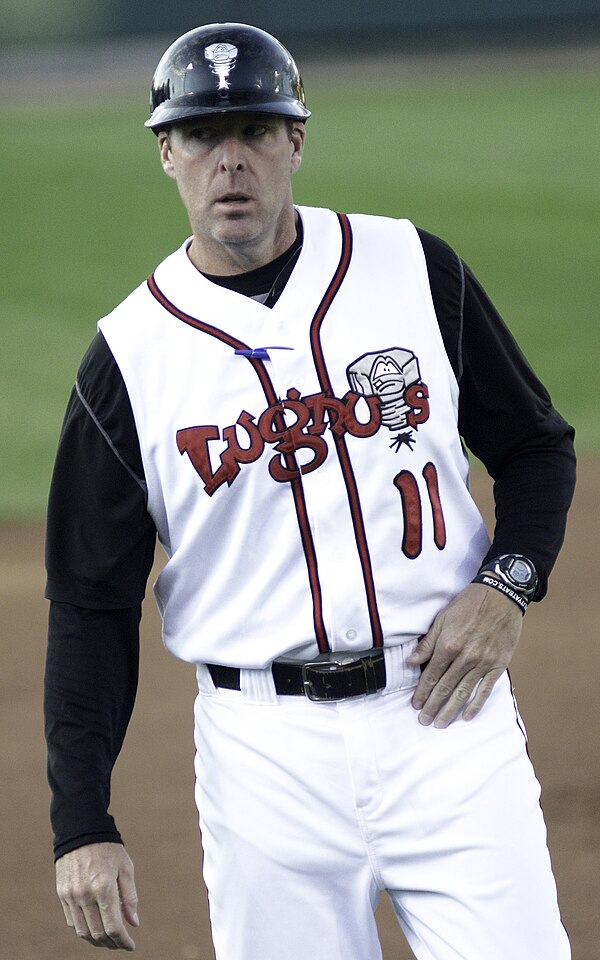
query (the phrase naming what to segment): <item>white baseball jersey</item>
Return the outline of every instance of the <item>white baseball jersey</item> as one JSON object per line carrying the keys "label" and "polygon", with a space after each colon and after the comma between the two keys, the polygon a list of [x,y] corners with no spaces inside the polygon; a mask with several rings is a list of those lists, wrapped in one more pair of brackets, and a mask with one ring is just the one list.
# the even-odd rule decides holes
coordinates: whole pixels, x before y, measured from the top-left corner
{"label": "white baseball jersey", "polygon": [[167,648],[183,660],[259,668],[284,655],[306,659],[331,650],[357,651],[401,643],[425,633],[437,613],[475,574],[490,542],[468,488],[468,466],[457,428],[458,387],[446,354],[433,307],[424,255],[415,227],[406,221],[299,207],[305,234],[300,258],[273,309],[208,281],[187,257],[188,241],[159,266],[153,276],[99,324],[123,375],[132,405],[148,487],[148,506],[169,559],[155,586]]}

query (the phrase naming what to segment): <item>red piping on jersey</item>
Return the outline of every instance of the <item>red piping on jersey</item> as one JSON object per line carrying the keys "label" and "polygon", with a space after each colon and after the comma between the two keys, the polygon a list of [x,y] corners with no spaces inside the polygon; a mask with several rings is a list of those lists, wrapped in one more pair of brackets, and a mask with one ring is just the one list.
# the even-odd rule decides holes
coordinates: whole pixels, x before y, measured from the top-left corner
{"label": "red piping on jersey", "polygon": [[248,351],[250,355],[244,354],[253,367],[260,381],[269,405],[276,405],[278,401],[274,388],[263,363],[252,356],[252,350],[248,345],[218,328],[195,318],[176,307],[164,294],[157,285],[154,275],[150,275],[147,281],[148,288],[156,300],[170,313],[187,324],[217,339],[236,350]]}
{"label": "red piping on jersey", "polygon": [[[383,645],[383,632],[379,615],[371,560],[357,486],[344,437],[333,436],[346,488],[364,581],[374,646],[379,647]],[[346,214],[337,214],[342,234],[342,248],[338,266],[330,284],[315,314],[311,324],[311,346],[318,378],[322,389],[330,397],[334,396],[332,385],[327,370],[322,348],[320,334],[324,319],[345,277],[351,261],[353,245],[352,229]]]}
{"label": "red piping on jersey", "polygon": [[[324,653],[330,649],[323,617],[322,597],[318,571],[318,564],[300,476],[290,481],[307,568],[313,606],[313,621],[319,652]],[[219,328],[199,320],[176,307],[164,294],[157,285],[154,274],[147,279],[148,290],[164,309],[182,321],[238,351],[244,351],[243,356],[251,364],[259,379],[269,406],[276,406],[280,402],[263,361],[252,356],[252,351],[250,347]],[[299,474],[300,470],[293,454],[285,454],[287,468]],[[283,407],[281,416],[283,424]]]}

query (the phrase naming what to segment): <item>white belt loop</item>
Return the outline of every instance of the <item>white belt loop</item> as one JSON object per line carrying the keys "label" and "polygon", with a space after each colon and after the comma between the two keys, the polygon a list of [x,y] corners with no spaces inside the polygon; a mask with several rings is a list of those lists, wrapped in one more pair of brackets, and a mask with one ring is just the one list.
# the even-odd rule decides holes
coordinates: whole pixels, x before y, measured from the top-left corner
{"label": "white belt loop", "polygon": [[406,663],[406,659],[415,651],[421,637],[417,637],[407,642],[402,645],[404,670],[404,687],[407,688],[415,687],[419,682],[421,675],[421,669],[420,665],[413,666]]}
{"label": "white belt loop", "polygon": [[386,688],[380,692],[383,694],[388,693],[401,689],[404,677],[403,648],[402,644],[397,646],[384,647],[384,652],[386,675]]}
{"label": "white belt loop", "polygon": [[200,663],[196,665],[197,684],[199,692],[206,695],[215,695],[217,691],[208,668],[206,664]]}
{"label": "white belt loop", "polygon": [[240,687],[243,699],[250,701],[268,703],[273,703],[277,702],[277,698],[272,671],[270,667],[265,669],[240,669]]}
{"label": "white belt loop", "polygon": [[407,665],[405,660],[414,650],[418,641],[412,639],[397,645],[384,647],[384,651],[386,671],[386,688],[380,693],[384,694],[402,689],[416,686],[420,677],[420,668]]}

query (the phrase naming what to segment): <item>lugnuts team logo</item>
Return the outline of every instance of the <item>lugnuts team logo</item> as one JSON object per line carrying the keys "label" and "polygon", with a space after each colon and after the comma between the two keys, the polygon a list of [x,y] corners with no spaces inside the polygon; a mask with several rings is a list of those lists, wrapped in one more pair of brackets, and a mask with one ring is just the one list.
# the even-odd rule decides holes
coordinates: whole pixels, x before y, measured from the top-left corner
{"label": "lugnuts team logo", "polygon": [[415,439],[412,431],[429,418],[428,389],[421,379],[417,357],[409,350],[398,348],[391,349],[364,354],[347,368],[347,375],[350,387],[356,393],[366,396],[378,396],[380,403],[382,424],[392,431],[398,431],[390,446],[398,451],[404,443],[411,449]]}
{"label": "lugnuts team logo", "polygon": [[[224,482],[231,486],[243,465],[258,461],[268,444],[276,452],[269,462],[269,473],[276,482],[287,482],[318,469],[329,454],[329,445],[325,437],[327,430],[332,436],[331,442],[341,441],[347,435],[362,439],[373,437],[383,425],[395,434],[389,447],[397,452],[405,445],[411,450],[415,441],[414,431],[429,418],[429,390],[420,377],[418,360],[412,352],[397,347],[362,355],[347,368],[346,372],[351,389],[340,399],[323,392],[302,397],[296,388],[289,388],[284,399],[263,411],[258,417],[242,409],[235,423],[221,429],[216,425],[194,426],[178,430],[176,437],[179,453],[187,455],[204,484],[205,491],[211,497]],[[214,456],[219,458],[219,466],[215,465]],[[220,450],[214,443],[221,441]]]}
{"label": "lugnuts team logo", "polygon": [[236,46],[227,42],[217,42],[205,48],[205,57],[211,64],[211,72],[219,78],[218,90],[228,90],[230,87],[228,80],[230,72],[235,68],[237,55],[238,51]]}

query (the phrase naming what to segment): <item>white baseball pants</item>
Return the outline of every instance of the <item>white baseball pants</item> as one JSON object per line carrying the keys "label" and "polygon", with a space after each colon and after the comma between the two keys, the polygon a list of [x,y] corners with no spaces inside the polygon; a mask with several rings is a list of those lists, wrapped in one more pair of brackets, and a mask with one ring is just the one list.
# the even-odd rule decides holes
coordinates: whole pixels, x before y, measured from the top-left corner
{"label": "white baseball pants", "polygon": [[403,664],[402,648],[385,652],[389,686],[381,693],[333,704],[313,703],[301,697],[275,695],[269,671],[242,671],[242,691],[216,690],[205,667],[198,667],[199,693],[196,703],[196,794],[204,847],[204,865],[216,960],[377,960],[382,956],[373,913],[382,891],[386,891],[417,960],[568,960],[571,951],[560,918],[536,782],[507,676],[502,677],[481,714],[469,724],[459,719],[444,731],[420,725],[410,701],[416,678]]}

